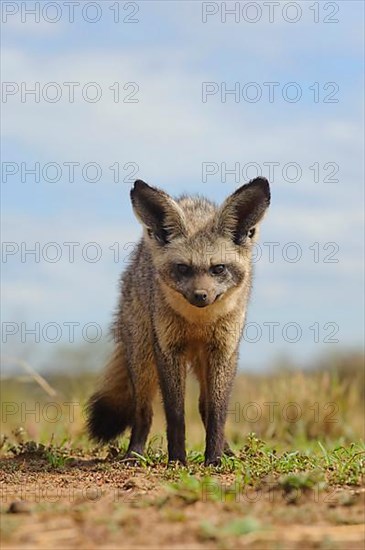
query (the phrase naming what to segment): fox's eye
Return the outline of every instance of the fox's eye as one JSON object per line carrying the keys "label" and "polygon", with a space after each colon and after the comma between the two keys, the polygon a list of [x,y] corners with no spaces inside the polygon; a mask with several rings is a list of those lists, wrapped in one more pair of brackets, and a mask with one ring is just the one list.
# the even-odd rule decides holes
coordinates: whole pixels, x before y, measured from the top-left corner
{"label": "fox's eye", "polygon": [[226,269],[225,265],[221,264],[213,266],[210,268],[210,272],[214,275],[218,275],[223,274],[226,270]]}
{"label": "fox's eye", "polygon": [[191,266],[190,266],[186,264],[177,264],[177,271],[182,275],[189,275],[191,272]]}

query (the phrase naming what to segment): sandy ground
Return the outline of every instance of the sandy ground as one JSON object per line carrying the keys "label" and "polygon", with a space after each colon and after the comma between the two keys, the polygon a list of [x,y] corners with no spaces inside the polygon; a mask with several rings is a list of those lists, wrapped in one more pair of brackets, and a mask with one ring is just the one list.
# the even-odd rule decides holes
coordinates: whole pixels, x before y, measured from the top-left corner
{"label": "sandy ground", "polygon": [[230,496],[219,492],[220,484],[228,486],[234,483],[234,474],[214,475],[213,486],[208,485],[199,493],[171,490],[171,481],[166,478],[166,467],[162,465],[153,468],[129,467],[119,461],[105,463],[92,460],[76,459],[63,468],[50,471],[43,459],[22,456],[13,458],[4,458],[0,460],[1,528],[2,548],[42,549],[59,548],[91,549],[96,548],[170,548],[174,549],[227,548],[288,549],[299,548],[364,549],[365,487],[331,487],[322,491],[310,490],[287,494],[266,480],[257,489],[241,487],[236,482]]}

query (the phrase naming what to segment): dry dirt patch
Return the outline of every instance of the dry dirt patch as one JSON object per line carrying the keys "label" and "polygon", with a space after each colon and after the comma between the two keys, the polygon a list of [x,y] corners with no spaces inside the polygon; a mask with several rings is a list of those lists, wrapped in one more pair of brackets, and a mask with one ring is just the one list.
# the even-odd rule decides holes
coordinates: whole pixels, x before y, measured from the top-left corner
{"label": "dry dirt patch", "polygon": [[[225,548],[339,548],[364,549],[364,487],[332,487],[322,490],[287,492],[264,480],[259,487],[234,488],[235,474],[213,474],[207,486],[197,490],[172,487],[171,481],[178,472],[170,471],[162,464],[150,468],[128,467],[118,460],[76,459],[68,462],[66,466],[50,470],[49,464],[39,457],[21,455],[13,458],[3,458],[0,463],[1,519],[2,548],[89,548],[170,548],[174,549]],[[216,486],[232,487],[232,492],[217,493]]]}

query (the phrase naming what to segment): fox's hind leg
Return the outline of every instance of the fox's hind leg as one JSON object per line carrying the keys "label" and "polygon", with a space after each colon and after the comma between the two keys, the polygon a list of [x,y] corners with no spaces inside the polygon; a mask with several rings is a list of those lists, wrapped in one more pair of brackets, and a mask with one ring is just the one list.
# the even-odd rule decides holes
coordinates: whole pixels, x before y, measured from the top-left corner
{"label": "fox's hind leg", "polygon": [[152,402],[157,389],[157,377],[156,368],[150,357],[148,360],[148,364],[146,364],[146,357],[135,357],[133,364],[135,365],[132,377],[132,382],[134,390],[135,402],[134,418],[133,421],[129,446],[125,458],[132,459],[135,457],[134,453],[143,454],[147,438],[151,427],[153,415]]}

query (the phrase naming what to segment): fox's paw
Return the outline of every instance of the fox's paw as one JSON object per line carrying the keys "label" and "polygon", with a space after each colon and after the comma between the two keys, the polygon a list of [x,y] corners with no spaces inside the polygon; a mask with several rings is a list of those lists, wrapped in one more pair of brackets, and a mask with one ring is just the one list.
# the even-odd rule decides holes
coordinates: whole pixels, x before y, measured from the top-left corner
{"label": "fox's paw", "polygon": [[143,455],[143,451],[137,451],[129,450],[131,451],[127,451],[127,452],[121,461],[124,465],[129,467],[138,466],[141,464],[141,458]]}
{"label": "fox's paw", "polygon": [[169,457],[167,466],[170,467],[182,466],[186,466],[187,464],[186,457]]}
{"label": "fox's paw", "polygon": [[219,467],[221,464],[221,459],[213,459],[211,460],[205,460],[204,465],[206,467]]}

